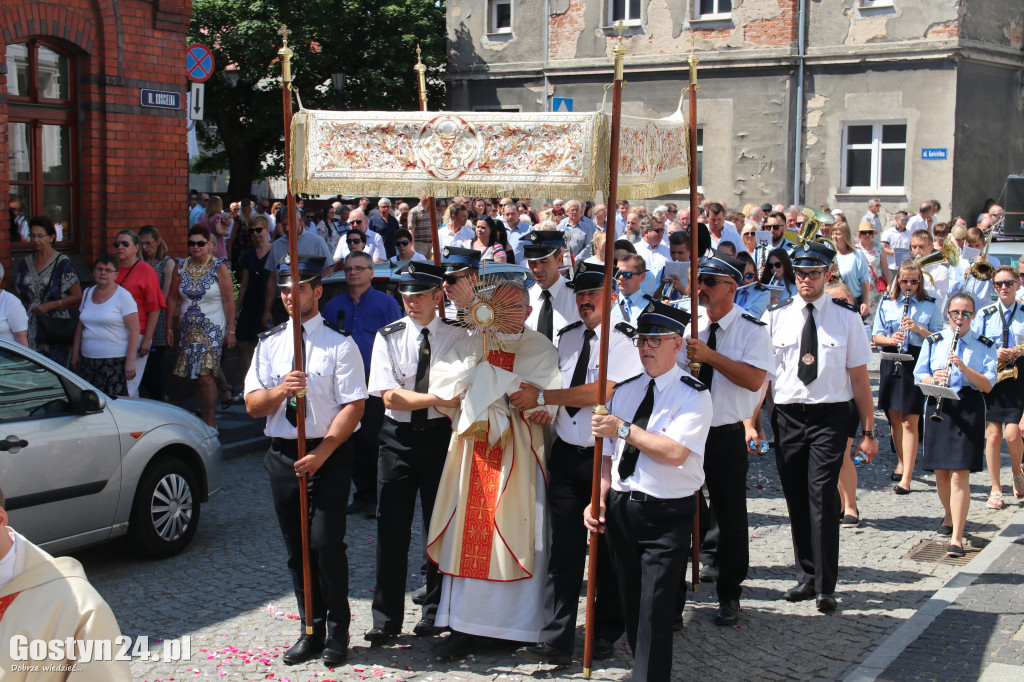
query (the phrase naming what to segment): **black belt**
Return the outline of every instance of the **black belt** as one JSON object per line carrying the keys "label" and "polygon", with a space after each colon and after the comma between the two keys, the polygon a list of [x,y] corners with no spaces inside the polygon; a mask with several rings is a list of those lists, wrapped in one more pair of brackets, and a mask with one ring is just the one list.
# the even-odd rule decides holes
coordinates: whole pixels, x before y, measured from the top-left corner
{"label": "black belt", "polygon": [[637,491],[623,492],[617,491],[613,491],[620,495],[626,496],[629,501],[640,502],[644,503],[649,502],[669,502],[692,498],[696,497],[696,493],[689,496],[674,498],[663,498]]}
{"label": "black belt", "polygon": [[776,408],[786,412],[802,412],[807,414],[830,413],[840,407],[845,405],[850,401],[840,401],[842,402],[822,403],[800,403],[776,404]]}
{"label": "black belt", "polygon": [[592,456],[594,452],[594,445],[586,446],[579,446],[563,441],[560,442],[568,449],[576,451],[577,454],[588,457]]}
{"label": "black belt", "polygon": [[[275,437],[271,439],[271,447],[281,453],[286,455],[297,456],[298,452],[298,443],[297,439],[281,438]],[[307,453],[321,444],[323,438],[307,438],[305,442]]]}
{"label": "black belt", "polygon": [[450,427],[451,421],[445,417],[429,419],[425,422],[423,426],[413,426],[411,422],[401,422],[385,415],[384,419],[388,423],[398,426],[408,427],[416,431],[422,431],[440,427],[443,424]]}
{"label": "black belt", "polygon": [[710,427],[709,435],[715,435],[719,436],[738,431],[743,431],[744,427],[742,421],[733,423]]}

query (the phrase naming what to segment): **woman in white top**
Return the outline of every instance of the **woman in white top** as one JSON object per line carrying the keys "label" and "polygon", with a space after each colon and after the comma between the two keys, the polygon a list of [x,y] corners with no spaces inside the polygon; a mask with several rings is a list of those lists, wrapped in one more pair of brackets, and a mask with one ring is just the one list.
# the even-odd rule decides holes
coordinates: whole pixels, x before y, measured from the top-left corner
{"label": "woman in white top", "polygon": [[462,244],[463,247],[480,251],[482,260],[490,260],[500,263],[507,262],[506,252],[500,240],[498,230],[493,219],[486,215],[476,217],[474,224],[476,239],[468,240]]}
{"label": "woman in white top", "polygon": [[140,340],[140,326],[136,303],[130,292],[115,283],[119,264],[115,257],[106,254],[99,257],[93,267],[93,274],[96,284],[83,294],[78,322],[71,351],[71,369],[109,396],[127,396],[127,382],[135,378],[137,353]]}
{"label": "woman in white top", "polygon": [[[864,257],[867,262],[870,274],[872,279],[870,297],[869,317],[873,318],[879,302],[889,287],[891,280],[891,276],[886,254],[883,248],[875,244],[876,232],[871,222],[860,222],[857,235],[858,241],[855,247]],[[879,291],[878,283],[880,279],[884,285]]]}
{"label": "woman in white top", "polygon": [[[27,312],[18,297],[0,288],[0,338],[5,338],[27,346],[28,342],[27,336],[28,322]],[[4,276],[4,268],[0,263],[0,286],[1,288]]]}

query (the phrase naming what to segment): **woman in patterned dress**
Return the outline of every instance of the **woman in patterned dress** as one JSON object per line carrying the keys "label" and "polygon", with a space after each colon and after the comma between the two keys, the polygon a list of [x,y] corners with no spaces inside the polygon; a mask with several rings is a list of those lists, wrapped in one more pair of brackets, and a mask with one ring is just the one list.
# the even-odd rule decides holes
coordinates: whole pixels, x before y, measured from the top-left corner
{"label": "woman in patterned dress", "polygon": [[212,257],[215,245],[208,230],[196,224],[188,233],[188,257],[177,261],[170,289],[166,339],[168,346],[174,346],[176,336],[174,326],[178,326],[180,349],[174,372],[176,376],[195,379],[201,418],[211,427],[215,427],[215,413],[217,397],[216,376],[221,372],[222,343],[229,348],[235,347],[233,283],[225,260]]}
{"label": "woman in patterned dress", "polygon": [[36,340],[39,316],[70,319],[72,310],[77,309],[82,297],[82,289],[70,257],[57,252],[53,247],[56,237],[56,231],[49,217],[41,216],[29,220],[29,238],[35,249],[34,253],[20,262],[15,289],[29,313],[28,343],[30,347],[62,365],[67,365],[71,342],[64,344],[49,344]]}

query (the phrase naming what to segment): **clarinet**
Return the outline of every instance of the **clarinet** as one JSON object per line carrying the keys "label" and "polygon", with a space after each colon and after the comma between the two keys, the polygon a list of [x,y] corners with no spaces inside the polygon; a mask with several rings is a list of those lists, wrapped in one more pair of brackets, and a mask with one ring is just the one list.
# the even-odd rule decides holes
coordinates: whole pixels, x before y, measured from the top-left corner
{"label": "clarinet", "polygon": [[[960,323],[958,322],[954,329],[954,340],[951,353],[949,355],[943,369],[947,372],[947,379],[940,385],[949,386],[949,381],[948,374],[952,363],[951,358],[953,353],[958,353],[961,340],[959,335],[960,329]],[[936,400],[936,406],[934,414],[930,418],[932,421],[939,422],[943,421],[942,411],[943,409],[943,398],[939,396]]]}
{"label": "clarinet", "polygon": [[[899,322],[902,324],[902,320],[906,318],[908,314],[910,305],[910,299],[909,295],[904,294],[904,303],[903,312]],[[901,377],[902,360],[897,359],[894,364],[892,377]],[[900,354],[905,354],[909,338],[909,333],[904,331],[904,337],[900,347]]]}

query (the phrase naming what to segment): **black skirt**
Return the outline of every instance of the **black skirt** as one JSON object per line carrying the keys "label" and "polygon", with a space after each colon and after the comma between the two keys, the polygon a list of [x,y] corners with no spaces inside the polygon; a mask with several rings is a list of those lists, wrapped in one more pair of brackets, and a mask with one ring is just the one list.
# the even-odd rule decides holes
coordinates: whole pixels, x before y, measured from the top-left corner
{"label": "black skirt", "polygon": [[935,412],[935,399],[929,397],[926,402],[924,426],[923,450],[920,463],[925,471],[948,470],[968,470],[972,472],[980,472],[984,465],[986,409],[983,394],[975,389],[963,388],[959,394],[960,400],[943,400],[942,421],[934,421],[930,418]]}
{"label": "black skirt", "polygon": [[[913,375],[916,362],[921,352],[921,346],[908,346],[908,354],[913,356],[914,360],[902,362],[898,371],[900,376],[894,376],[897,364],[894,360],[880,360],[880,380],[878,396],[878,407],[883,410],[891,410],[906,414],[922,414],[924,409],[924,395],[915,384],[915,380]],[[887,352],[894,352],[898,349],[893,346],[882,349]]]}
{"label": "black skirt", "polygon": [[1001,424],[1017,424],[1024,415],[1024,367],[1018,365],[1019,379],[1008,379],[994,385],[992,391],[984,396],[987,411],[986,420]]}

